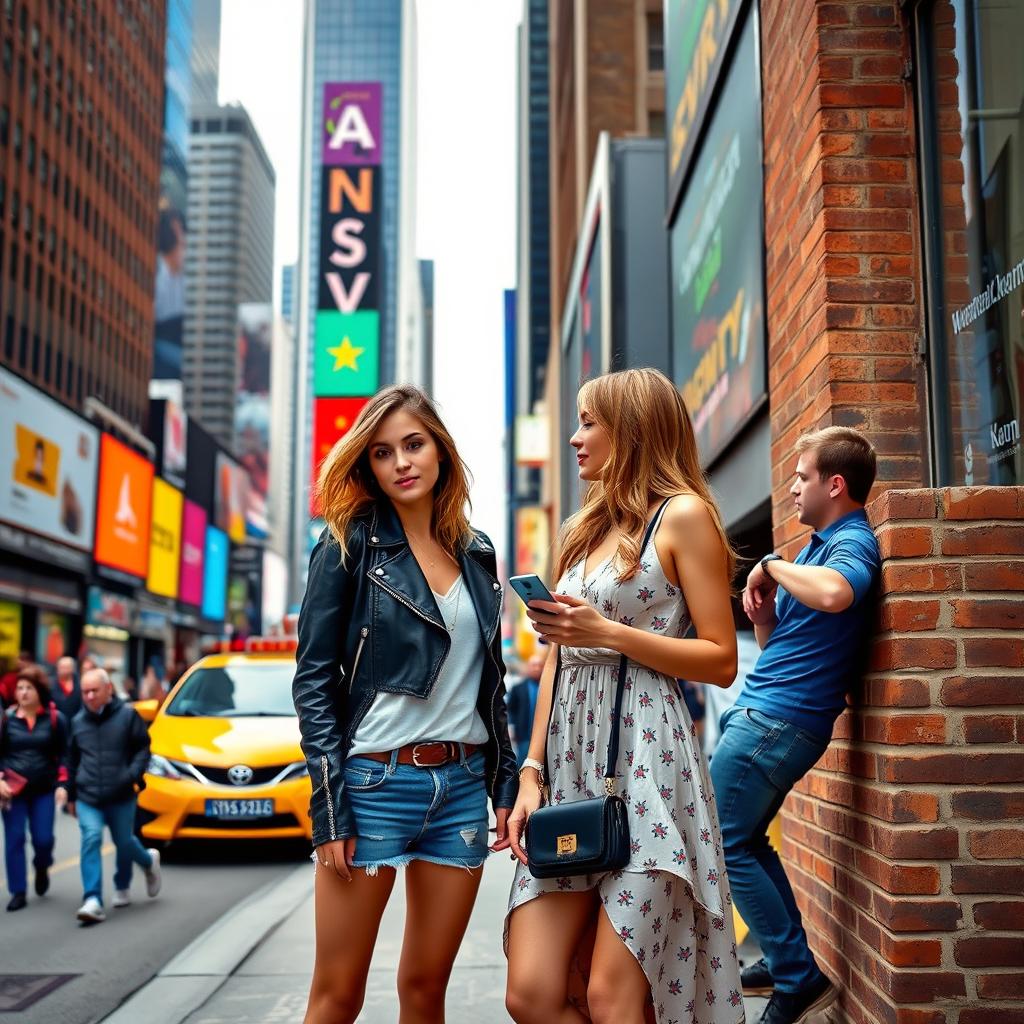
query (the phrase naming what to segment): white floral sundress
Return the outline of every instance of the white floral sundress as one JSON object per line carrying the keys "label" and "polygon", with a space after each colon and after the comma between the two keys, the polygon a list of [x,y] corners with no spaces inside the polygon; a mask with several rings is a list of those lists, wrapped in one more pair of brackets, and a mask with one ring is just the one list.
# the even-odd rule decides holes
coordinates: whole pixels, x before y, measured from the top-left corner
{"label": "white floral sundress", "polygon": [[[646,974],[652,990],[648,1018],[660,1024],[741,1024],[745,1020],[729,890],[710,775],[676,680],[630,662],[624,691],[617,779],[628,809],[632,856],[626,869],[598,875],[535,880],[524,865],[517,865],[505,925],[516,908],[548,892],[596,890],[609,919]],[[601,794],[620,656],[615,651],[562,647],[562,670],[548,737],[547,762],[553,803]],[[613,557],[600,564],[589,578],[584,578],[585,559],[568,571],[558,584],[559,592],[580,595],[610,619],[665,635],[681,638],[691,625],[683,594],[666,579],[652,540],[641,556],[640,572],[631,580],[618,583]],[[581,947],[569,989],[575,1005],[585,1014],[585,979],[589,965],[589,951]]]}

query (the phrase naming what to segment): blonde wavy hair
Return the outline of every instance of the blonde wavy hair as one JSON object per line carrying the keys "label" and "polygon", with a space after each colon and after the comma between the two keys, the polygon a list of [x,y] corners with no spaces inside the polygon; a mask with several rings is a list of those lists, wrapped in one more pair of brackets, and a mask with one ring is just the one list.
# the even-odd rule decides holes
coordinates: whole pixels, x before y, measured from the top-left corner
{"label": "blonde wavy hair", "polygon": [[583,383],[576,401],[581,417],[586,413],[606,431],[610,442],[610,452],[599,479],[590,483],[580,510],[566,520],[560,531],[557,578],[585,558],[591,547],[615,528],[621,535],[616,554],[620,582],[634,578],[640,568],[640,547],[652,501],[688,492],[705,502],[721,538],[731,585],[736,566],[736,553],[729,540],[701,465],[691,419],[679,392],[666,376],[655,369],[645,368],[608,373]]}
{"label": "blonde wavy hair", "polygon": [[315,490],[321,513],[341,550],[343,561],[348,555],[347,539],[349,526],[354,519],[383,497],[369,462],[369,446],[384,420],[397,410],[405,410],[420,420],[437,445],[441,459],[439,480],[435,486],[432,531],[436,540],[454,559],[473,537],[467,514],[469,504],[469,472],[431,399],[419,388],[412,385],[395,385],[380,390],[360,412],[349,432],[337,442],[323,461]]}

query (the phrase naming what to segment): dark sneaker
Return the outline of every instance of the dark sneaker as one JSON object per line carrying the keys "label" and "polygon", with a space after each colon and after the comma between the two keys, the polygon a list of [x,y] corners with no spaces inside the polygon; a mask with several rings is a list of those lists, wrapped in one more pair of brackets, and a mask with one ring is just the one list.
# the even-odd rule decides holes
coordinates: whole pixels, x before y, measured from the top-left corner
{"label": "dark sneaker", "polygon": [[42,896],[46,894],[50,886],[50,882],[47,867],[38,867],[35,872],[34,886],[35,892],[38,896]]}
{"label": "dark sneaker", "polygon": [[741,972],[742,990],[744,994],[754,996],[770,996],[774,988],[774,984],[766,959],[762,958],[754,963],[743,968]]}
{"label": "dark sneaker", "polygon": [[829,1006],[838,997],[838,991],[827,977],[823,974],[820,980],[800,991],[795,993],[774,992],[760,1019],[759,1024],[804,1024],[811,1015]]}
{"label": "dark sneaker", "polygon": [[17,911],[26,907],[27,902],[25,893],[22,892],[13,894],[6,908],[7,911],[12,912]]}

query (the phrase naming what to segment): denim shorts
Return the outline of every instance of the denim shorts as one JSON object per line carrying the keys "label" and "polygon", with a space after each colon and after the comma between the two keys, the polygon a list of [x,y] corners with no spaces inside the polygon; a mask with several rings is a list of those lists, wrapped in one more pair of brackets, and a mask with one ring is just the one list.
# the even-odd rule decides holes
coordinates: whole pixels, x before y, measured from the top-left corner
{"label": "denim shorts", "polygon": [[357,841],[352,865],[375,875],[379,867],[398,867],[417,860],[469,869],[480,867],[487,857],[488,817],[484,754],[479,751],[443,766],[430,768],[397,763],[397,750],[388,764],[357,756],[349,758],[344,767],[345,788],[355,819]]}

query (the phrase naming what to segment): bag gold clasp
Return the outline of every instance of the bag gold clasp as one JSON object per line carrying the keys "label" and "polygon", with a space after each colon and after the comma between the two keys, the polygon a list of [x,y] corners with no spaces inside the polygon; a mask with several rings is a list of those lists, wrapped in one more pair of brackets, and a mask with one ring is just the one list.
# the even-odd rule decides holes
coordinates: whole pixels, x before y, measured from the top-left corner
{"label": "bag gold clasp", "polygon": [[577,837],[575,833],[570,835],[558,836],[556,844],[557,856],[563,856],[575,854],[577,850]]}

